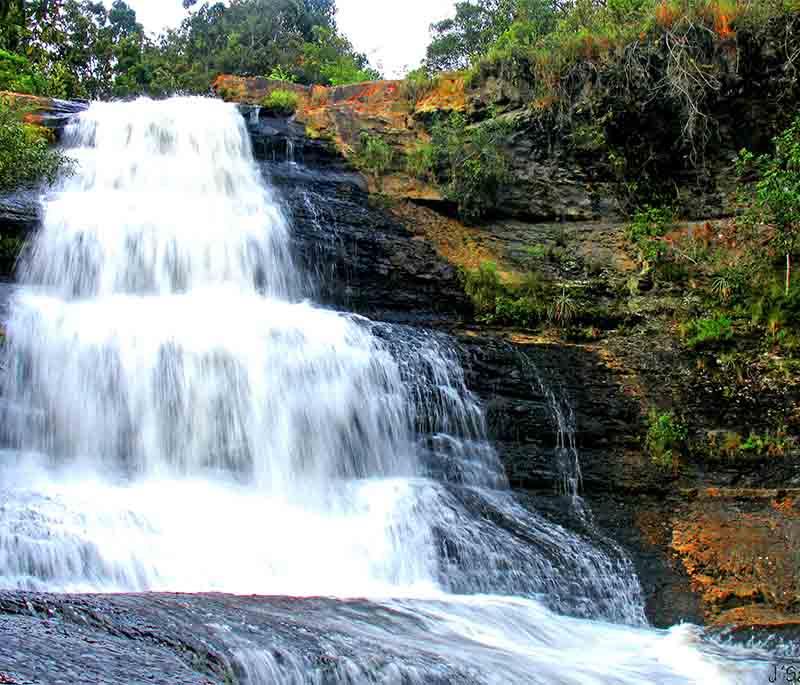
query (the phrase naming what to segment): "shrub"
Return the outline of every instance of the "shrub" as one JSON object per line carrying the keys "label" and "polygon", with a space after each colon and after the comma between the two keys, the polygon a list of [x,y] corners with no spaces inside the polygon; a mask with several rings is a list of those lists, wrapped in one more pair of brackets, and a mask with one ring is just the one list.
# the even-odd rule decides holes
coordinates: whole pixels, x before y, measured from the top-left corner
{"label": "shrub", "polygon": [[752,432],[746,441],[741,444],[740,448],[741,452],[759,457],[769,456],[774,457],[784,456],[789,447],[789,439],[787,438],[785,429],[782,428],[774,432],[768,432],[763,435]]}
{"label": "shrub", "polygon": [[775,251],[786,256],[785,289],[787,296],[791,287],[791,260],[800,245],[800,116],[797,116],[789,128],[773,139],[774,154],[757,157],[746,151],[741,151],[738,163],[740,178],[754,170],[759,178],[751,187],[746,186],[745,191],[749,190],[752,198],[750,212],[752,221],[764,227],[769,227],[770,243]]}
{"label": "shrub", "polygon": [[435,88],[438,82],[438,77],[431,76],[425,67],[421,67],[408,73],[401,86],[403,93],[410,104],[414,105],[422,99]]}
{"label": "shrub", "polygon": [[530,296],[516,297],[501,295],[496,299],[495,316],[496,322],[520,326],[527,328],[532,327],[544,318],[545,311],[540,301]]}
{"label": "shrub", "polygon": [[526,327],[532,327],[547,317],[547,311],[545,306],[550,290],[549,285],[539,273],[533,272],[527,275],[519,285],[507,285],[503,283],[497,270],[497,265],[493,262],[487,261],[480,264],[478,269],[464,272],[464,283],[465,291],[471,298],[477,315],[485,322]]}
{"label": "shrub", "polygon": [[542,260],[546,258],[551,254],[551,250],[546,246],[542,244],[535,244],[533,245],[525,246],[523,249],[527,255],[536,260]]}
{"label": "shrub", "polygon": [[0,90],[29,94],[41,95],[48,92],[48,81],[42,74],[38,72],[26,57],[0,49]]}
{"label": "shrub", "polygon": [[465,291],[472,301],[478,314],[492,314],[496,311],[497,299],[504,291],[497,269],[497,263],[486,261],[481,263],[478,269],[466,272],[464,281]]}
{"label": "shrub", "polygon": [[733,338],[733,329],[732,322],[727,316],[719,316],[715,318],[702,318],[689,323],[686,330],[688,336],[687,345],[691,348],[711,347],[720,343],[728,341]]}
{"label": "shrub", "polygon": [[579,309],[576,301],[569,295],[564,287],[561,293],[553,299],[547,310],[549,320],[561,326],[567,326],[577,317]]}
{"label": "shrub", "polygon": [[495,119],[478,125],[469,126],[464,114],[454,113],[447,118],[436,121],[432,128],[433,159],[436,169],[443,169],[443,191],[446,198],[456,204],[462,217],[468,220],[480,219],[493,211],[499,204],[500,191],[510,176],[510,166],[507,153],[502,148],[501,141],[509,132],[509,127]]}
{"label": "shrub", "polygon": [[433,146],[429,143],[422,143],[417,146],[407,153],[406,166],[408,173],[414,177],[424,181],[430,181],[435,179],[435,154]]}
{"label": "shrub", "polygon": [[275,89],[268,94],[260,103],[262,107],[271,113],[284,116],[291,116],[296,110],[299,103],[299,95],[291,91],[280,89]]}
{"label": "shrub", "polygon": [[647,265],[655,264],[663,257],[667,250],[667,243],[662,239],[675,223],[675,212],[671,208],[647,206],[634,214],[633,221],[626,227],[626,237],[636,250],[640,261]]}
{"label": "shrub", "polygon": [[676,468],[680,452],[685,444],[687,436],[687,430],[683,422],[678,419],[673,412],[660,413],[652,409],[649,416],[645,447],[653,463],[661,468]]}
{"label": "shrub", "polygon": [[297,81],[297,76],[281,65],[276,65],[267,77],[268,80],[275,80],[289,83],[293,83]]}
{"label": "shrub", "polygon": [[787,295],[785,291],[784,285],[777,276],[771,281],[763,278],[758,288],[753,290],[753,294],[749,302],[749,313],[753,325],[764,325],[768,334],[776,339],[785,327],[800,325],[800,284],[793,283]]}
{"label": "shrub", "polygon": [[371,174],[377,178],[383,176],[391,166],[394,159],[394,151],[388,143],[381,138],[370,134],[366,132],[362,132],[358,146],[354,158],[356,166],[363,171]]}
{"label": "shrub", "polygon": [[42,182],[52,183],[60,172],[69,170],[70,161],[59,151],[50,147],[46,138],[38,128],[23,122],[24,111],[14,105],[10,99],[0,99],[0,191],[8,191],[20,187],[34,186]]}

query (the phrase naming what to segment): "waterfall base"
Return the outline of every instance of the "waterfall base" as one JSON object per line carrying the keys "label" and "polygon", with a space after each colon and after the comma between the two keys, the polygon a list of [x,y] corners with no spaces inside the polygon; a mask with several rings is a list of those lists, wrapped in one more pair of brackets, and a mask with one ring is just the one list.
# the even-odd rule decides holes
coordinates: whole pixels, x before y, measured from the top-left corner
{"label": "waterfall base", "polygon": [[66,596],[0,593],[0,682],[61,682],[110,685],[146,682],[194,685],[225,683],[321,683],[498,684],[561,685],[593,683],[637,684],[647,682],[665,684],[726,682],[765,683],[776,662],[731,659],[736,653],[703,638],[700,629],[686,625],[665,632],[559,617],[535,601],[509,598],[448,596],[437,600],[381,602],[358,600],[235,597],[226,595],[156,595]]}

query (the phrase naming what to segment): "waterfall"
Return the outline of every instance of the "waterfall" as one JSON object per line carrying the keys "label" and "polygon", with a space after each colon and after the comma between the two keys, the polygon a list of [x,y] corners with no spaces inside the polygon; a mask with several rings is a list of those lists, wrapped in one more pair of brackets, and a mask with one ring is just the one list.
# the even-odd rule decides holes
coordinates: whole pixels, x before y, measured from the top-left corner
{"label": "waterfall", "polygon": [[[741,681],[764,674],[763,666],[737,653],[737,659],[690,630],[656,631],[645,626],[638,584],[589,541],[522,507],[508,489],[501,463],[487,438],[483,410],[469,389],[448,336],[320,308],[305,299],[314,284],[295,265],[289,248],[291,227],[255,164],[243,119],[234,106],[198,97],[165,100],[94,104],[68,128],[64,144],[78,166],[46,197],[43,223],[18,271],[21,283],[8,315],[3,382],[3,429],[6,448],[0,456],[0,589],[84,593],[172,591],[371,599],[371,618],[356,616],[345,602],[316,629],[330,635],[328,649],[341,654],[324,679],[299,647],[272,647],[228,626],[219,631],[236,656],[242,682],[688,683]],[[351,653],[353,640],[369,640],[397,660],[381,666],[365,652]]]}

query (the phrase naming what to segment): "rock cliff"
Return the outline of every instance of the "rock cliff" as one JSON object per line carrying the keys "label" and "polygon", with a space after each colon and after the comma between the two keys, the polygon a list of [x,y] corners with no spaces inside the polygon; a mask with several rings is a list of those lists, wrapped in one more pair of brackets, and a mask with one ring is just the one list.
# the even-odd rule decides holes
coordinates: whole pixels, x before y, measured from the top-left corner
{"label": "rock cliff", "polygon": [[[559,496],[563,471],[558,458],[565,428],[556,421],[558,409],[575,411],[569,422],[581,460],[582,489],[600,524],[631,552],[646,591],[649,617],[659,626],[686,619],[745,628],[796,628],[800,614],[800,567],[797,563],[800,466],[796,455],[734,463],[712,458],[690,459],[672,474],[654,468],[642,445],[648,408],[681,406],[697,434],[764,427],[778,415],[796,430],[798,390],[792,382],[755,388],[748,380],[724,383],[713,358],[688,353],[675,337],[678,292],[655,289],[641,277],[627,245],[621,218],[628,190],[609,164],[608,149],[589,149],[559,122],[525,105],[527,94],[489,73],[478,90],[467,88],[461,76],[444,76],[424,95],[409,93],[407,83],[388,81],[329,89],[223,76],[214,85],[219,95],[241,103],[262,168],[279,189],[294,220],[296,255],[318,275],[318,300],[387,320],[424,322],[449,331],[458,342],[469,385],[486,405],[490,430],[515,488],[527,491],[559,521],[568,518]],[[675,191],[685,216],[703,220],[685,228],[691,231],[730,211],[730,159],[743,144],[763,145],[784,117],[772,98],[777,93],[794,93],[783,47],[767,40],[763,45],[743,42],[750,56],[746,69],[733,65],[713,104],[720,123],[713,154],[700,171],[674,152],[675,112],[645,109],[626,113],[631,146],[624,145],[625,128],[603,130],[618,137],[609,146],[630,156],[647,146]],[[399,161],[380,178],[358,173],[353,157],[363,131],[389,142],[399,158],[429,136],[430,118],[455,111],[480,120],[490,110],[514,121],[513,134],[504,142],[512,162],[511,180],[503,190],[498,214],[480,226],[459,222],[438,185],[411,177]],[[475,321],[459,272],[495,260],[504,278],[517,281],[533,268],[589,295],[588,338],[568,341],[556,332],[501,329]],[[35,201],[17,196],[0,202],[3,231],[27,232],[37,221]],[[270,91],[279,88],[297,92],[300,104],[294,117],[275,116],[259,107]],[[620,295],[633,278],[637,294]],[[595,83],[589,90],[601,99],[608,95]]]}

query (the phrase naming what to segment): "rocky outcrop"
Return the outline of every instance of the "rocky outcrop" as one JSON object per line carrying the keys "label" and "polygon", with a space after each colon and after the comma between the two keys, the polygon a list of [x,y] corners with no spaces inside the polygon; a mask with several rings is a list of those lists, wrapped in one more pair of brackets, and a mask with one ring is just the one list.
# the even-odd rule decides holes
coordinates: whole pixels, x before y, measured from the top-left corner
{"label": "rocky outcrop", "polygon": [[40,126],[51,131],[58,136],[64,129],[74,115],[88,108],[88,103],[79,101],[72,101],[0,91],[0,98],[10,99],[20,106],[26,113],[26,121]]}
{"label": "rocky outcrop", "polygon": [[413,177],[406,169],[406,153],[428,140],[431,120],[455,111],[463,113],[472,124],[493,117],[510,131],[496,143],[508,154],[511,181],[502,185],[495,209],[497,215],[533,221],[617,221],[630,204],[668,198],[686,217],[704,219],[734,212],[732,163],[742,148],[763,152],[774,134],[785,127],[800,97],[795,61],[800,42],[800,18],[790,13],[757,29],[742,27],[735,36],[697,38],[699,53],[684,58],[703,64],[707,89],[687,94],[674,82],[673,56],[664,40],[644,39],[629,49],[576,63],[551,96],[542,97],[531,68],[509,75],[504,63],[483,62],[468,82],[463,75],[446,74],[424,84],[384,81],[331,88],[298,86],[269,80],[221,76],[213,87],[227,99],[257,105],[274,89],[292,89],[300,97],[295,119],[306,127],[310,136],[331,140],[345,156],[354,157],[363,134],[379,138],[391,146],[395,157],[382,178],[368,179],[373,189],[398,199],[422,200],[448,206],[436,184]]}
{"label": "rocky outcrop", "polygon": [[315,300],[378,318],[399,319],[411,317],[417,320],[433,317],[458,319],[472,309],[464,292],[456,266],[438,254],[433,245],[419,236],[393,213],[387,205],[369,194],[362,177],[352,169],[329,142],[308,138],[301,126],[280,117],[259,116],[255,109],[246,112],[256,155],[261,162],[265,173],[280,193],[292,218],[295,253],[313,278]]}
{"label": "rocky outcrop", "polygon": [[707,489],[687,492],[687,502],[667,520],[671,533],[670,547],[690,576],[693,590],[701,596],[707,622],[716,625],[732,625],[738,628],[747,627],[800,629],[800,565],[797,560],[800,547],[800,490]]}
{"label": "rocky outcrop", "polygon": [[[23,685],[30,683],[100,685],[111,683],[154,683],[158,685],[221,685],[244,682],[364,682],[373,674],[414,673],[432,685],[443,685],[464,680],[465,668],[423,647],[432,639],[427,624],[414,614],[414,604],[389,606],[362,600],[353,600],[165,594],[77,596],[0,591],[0,683]],[[391,644],[398,634],[409,638],[408,642]],[[445,655],[445,645],[436,650]]]}
{"label": "rocky outcrop", "polygon": [[25,235],[39,223],[41,209],[37,191],[21,191],[19,192],[0,195],[0,235]]}

